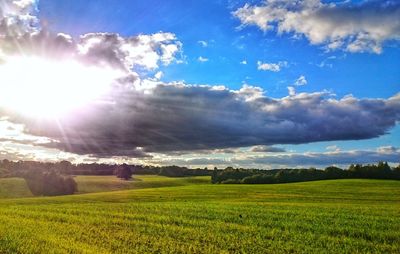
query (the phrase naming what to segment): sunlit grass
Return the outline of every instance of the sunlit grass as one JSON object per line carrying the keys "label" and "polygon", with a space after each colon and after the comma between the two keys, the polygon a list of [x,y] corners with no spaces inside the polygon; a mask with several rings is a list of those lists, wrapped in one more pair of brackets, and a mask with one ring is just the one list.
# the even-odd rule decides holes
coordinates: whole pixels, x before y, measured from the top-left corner
{"label": "sunlit grass", "polygon": [[[400,253],[400,181],[368,180],[341,180],[269,185],[230,185],[190,184],[193,179],[156,177],[148,176],[143,178],[143,183],[152,179],[153,183],[158,182],[177,181],[181,185],[173,187],[149,188],[58,197],[11,199],[0,201],[0,253],[212,253],[269,253]],[[86,176],[77,180],[89,182]]]}
{"label": "sunlit grass", "polygon": [[0,198],[11,198],[24,197],[28,197],[32,196],[32,194],[27,185],[24,179],[20,178],[0,178]]}

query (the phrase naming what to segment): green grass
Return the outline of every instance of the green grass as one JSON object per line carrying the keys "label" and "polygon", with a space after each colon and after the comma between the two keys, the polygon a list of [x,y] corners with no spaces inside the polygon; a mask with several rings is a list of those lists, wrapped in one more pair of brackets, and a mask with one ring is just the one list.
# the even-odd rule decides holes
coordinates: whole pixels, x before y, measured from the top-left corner
{"label": "green grass", "polygon": [[[119,179],[114,176],[78,176],[74,177],[78,185],[78,194],[98,192],[104,192],[122,190],[135,189],[178,186],[197,184],[205,184],[210,182],[209,177],[195,177],[173,178],[151,175],[137,175],[131,180],[127,181]],[[32,194],[23,178],[0,178],[0,198],[9,198],[32,197]]]}
{"label": "green grass", "polygon": [[[6,199],[0,200],[0,253],[207,253],[400,253],[400,181],[378,180],[338,180],[269,185],[213,185],[205,183],[206,178],[167,178],[150,176],[143,178],[142,189],[94,193],[59,197]],[[87,191],[103,190],[108,188],[96,188],[92,186]],[[82,178],[77,181],[90,182],[96,179]]]}
{"label": "green grass", "polygon": [[119,179],[114,176],[76,176],[75,179],[78,184],[78,193],[82,193],[101,192],[121,190],[132,189],[153,188],[162,187],[181,186],[195,184],[205,184],[210,182],[210,177],[195,177],[173,178],[166,177],[162,176],[150,175],[136,175],[133,179],[128,181]]}
{"label": "green grass", "polygon": [[10,198],[27,197],[31,197],[32,195],[24,179],[20,178],[0,178],[0,198]]}

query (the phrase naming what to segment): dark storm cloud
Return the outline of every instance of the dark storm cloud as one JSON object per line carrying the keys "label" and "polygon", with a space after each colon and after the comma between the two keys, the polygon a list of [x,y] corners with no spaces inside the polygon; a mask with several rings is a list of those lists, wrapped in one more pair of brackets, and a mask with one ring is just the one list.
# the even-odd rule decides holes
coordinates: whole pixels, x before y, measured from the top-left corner
{"label": "dark storm cloud", "polygon": [[8,121],[25,125],[24,133],[48,138],[55,141],[42,145],[82,155],[86,154],[101,157],[123,156],[146,157],[152,152],[168,153],[172,152],[221,149],[244,147],[256,145],[297,144],[321,141],[367,139],[383,135],[400,120],[400,94],[388,99],[359,99],[352,97],[337,99],[326,93],[303,93],[278,99],[265,96],[261,88],[246,86],[239,90],[233,91],[222,87],[200,86],[178,83],[164,84],[142,79],[135,72],[135,65],[154,71],[160,64],[169,64],[175,60],[175,56],[182,46],[174,34],[161,32],[150,35],[140,35],[126,38],[117,34],[103,33],[84,34],[75,40],[64,34],[52,34],[37,27],[37,18],[32,14],[36,1],[6,1],[8,10],[0,13],[0,22],[5,28],[0,30],[0,57],[12,55],[29,55],[73,59],[81,62],[121,69],[127,74],[116,82],[112,93],[80,110],[53,120],[35,119],[9,112],[0,112],[0,117],[7,116]]}
{"label": "dark storm cloud", "polygon": [[57,124],[50,121],[44,122],[15,117],[11,120],[23,123],[27,126],[26,131],[30,134],[47,137],[60,141],[49,145],[67,151],[80,154],[93,154],[101,156],[134,155],[142,156],[142,152],[162,152],[204,150],[241,147],[257,145],[298,144],[320,141],[368,139],[383,135],[400,120],[400,94],[387,99],[358,99],[349,96],[338,100],[325,93],[303,93],[293,96],[276,99],[260,95],[260,89],[256,88],[252,96],[247,88],[245,93],[207,86],[192,86],[181,84],[160,84],[148,88],[142,87],[115,87],[113,94],[100,103],[95,103],[83,110],[60,119]]}

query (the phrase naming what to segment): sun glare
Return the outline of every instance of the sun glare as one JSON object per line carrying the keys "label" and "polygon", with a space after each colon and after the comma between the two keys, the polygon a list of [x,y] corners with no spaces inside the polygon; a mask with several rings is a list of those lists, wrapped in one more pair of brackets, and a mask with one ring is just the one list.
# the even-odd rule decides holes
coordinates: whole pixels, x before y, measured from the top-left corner
{"label": "sun glare", "polygon": [[113,81],[121,75],[121,73],[111,69],[87,66],[72,60],[58,61],[34,57],[15,57],[7,60],[6,64],[0,65],[0,84],[1,88],[0,99],[0,106],[27,116],[41,118],[50,118],[59,117],[72,111],[83,107],[99,98],[109,90]]}

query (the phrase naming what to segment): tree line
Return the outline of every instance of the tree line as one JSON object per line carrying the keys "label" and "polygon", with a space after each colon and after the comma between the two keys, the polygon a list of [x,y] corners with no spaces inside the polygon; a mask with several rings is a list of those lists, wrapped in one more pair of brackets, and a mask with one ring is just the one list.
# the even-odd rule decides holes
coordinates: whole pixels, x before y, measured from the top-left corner
{"label": "tree line", "polygon": [[100,164],[96,163],[86,164],[73,164],[68,161],[52,162],[24,161],[16,161],[2,160],[0,163],[0,178],[9,177],[19,177],[24,178],[33,195],[42,196],[68,195],[77,192],[77,184],[73,176],[78,175],[114,175],[119,178],[125,180],[131,180],[133,174],[158,175],[172,177],[201,176],[210,175],[211,171],[204,169],[190,169],[186,167],[172,166],[164,166],[160,167],[122,164]]}
{"label": "tree line", "polygon": [[380,162],[377,164],[371,164],[365,165],[357,164],[353,164],[346,170],[333,166],[328,167],[323,170],[314,168],[302,169],[278,169],[270,170],[248,169],[236,168],[228,167],[223,170],[219,170],[215,168],[212,174],[211,181],[213,183],[236,184],[262,184],[285,183],[320,180],[337,179],[349,179],[353,178],[376,179],[389,179],[400,180],[400,165],[393,168],[390,167],[387,162]]}
{"label": "tree line", "polygon": [[148,175],[159,175],[173,177],[196,176],[204,176],[211,175],[211,171],[206,168],[195,168],[195,169],[177,166],[146,166],[140,165],[118,164],[90,163],[84,163],[74,164],[68,161],[52,162],[24,161],[16,161],[2,160],[0,163],[0,177],[11,176],[18,176],[22,172],[35,170],[50,171],[55,171],[64,175],[116,175],[116,169],[119,167],[128,168],[133,174]]}
{"label": "tree line", "polygon": [[334,179],[363,178],[372,179],[393,179],[400,180],[400,165],[392,169],[387,162],[380,162],[377,164],[360,165],[362,164],[353,164],[346,170],[333,166],[328,167],[323,170],[314,168],[302,169],[276,169],[270,170],[248,169],[228,167],[224,169],[215,168],[212,170],[198,168],[192,169],[186,167],[174,166],[148,166],[121,164],[100,164],[96,163],[86,164],[73,164],[68,161],[53,162],[21,161],[16,161],[2,160],[0,163],[0,177],[21,177],[25,179],[29,188],[34,195],[42,195],[47,196],[72,194],[77,192],[77,184],[73,176],[76,175],[114,175],[121,179],[127,180],[131,179],[133,174],[148,175],[159,175],[171,177],[200,176],[211,176],[211,183],[238,184],[263,184],[284,183],[308,181]]}

